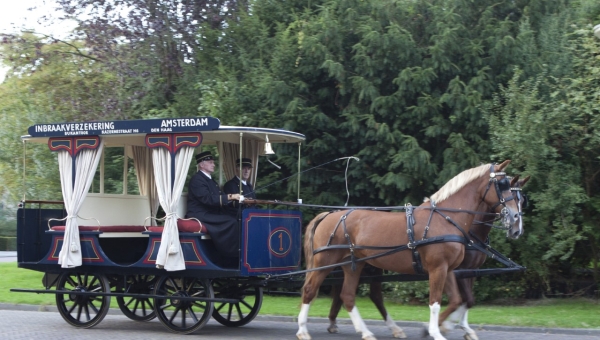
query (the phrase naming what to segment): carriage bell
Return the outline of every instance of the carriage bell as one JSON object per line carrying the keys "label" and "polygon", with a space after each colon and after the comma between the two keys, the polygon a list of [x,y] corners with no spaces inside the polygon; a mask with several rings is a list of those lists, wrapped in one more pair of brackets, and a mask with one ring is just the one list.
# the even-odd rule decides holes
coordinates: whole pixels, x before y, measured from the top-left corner
{"label": "carriage bell", "polygon": [[267,155],[271,155],[275,154],[275,153],[272,148],[271,143],[269,141],[268,135],[266,135],[266,141],[264,149],[264,154]]}

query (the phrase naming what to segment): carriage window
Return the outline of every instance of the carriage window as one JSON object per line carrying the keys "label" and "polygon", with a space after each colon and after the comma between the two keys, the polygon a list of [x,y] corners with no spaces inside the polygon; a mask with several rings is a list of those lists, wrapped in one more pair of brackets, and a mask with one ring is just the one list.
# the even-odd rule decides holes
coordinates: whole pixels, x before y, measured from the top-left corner
{"label": "carriage window", "polygon": [[[117,194],[122,194],[139,195],[139,189],[133,160],[125,155],[123,147],[108,147],[104,149],[104,153],[96,172],[89,192],[94,193]],[[101,177],[102,172],[105,175]]]}
{"label": "carriage window", "polygon": [[123,175],[124,153],[124,148],[120,147],[114,147],[110,148],[106,148],[104,154],[104,194],[123,194]]}
{"label": "carriage window", "polygon": [[134,165],[134,160],[131,158],[127,157],[127,192],[125,192],[125,194],[134,195],[139,195],[140,193],[138,184],[137,177]]}

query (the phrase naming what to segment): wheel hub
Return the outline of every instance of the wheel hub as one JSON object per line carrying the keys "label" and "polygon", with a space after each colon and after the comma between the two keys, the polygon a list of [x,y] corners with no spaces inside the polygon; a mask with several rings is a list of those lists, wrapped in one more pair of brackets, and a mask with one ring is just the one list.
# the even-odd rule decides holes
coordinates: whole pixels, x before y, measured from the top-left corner
{"label": "wheel hub", "polygon": [[187,307],[191,304],[191,300],[181,300],[176,298],[179,297],[190,297],[188,296],[190,295],[183,291],[178,291],[171,296],[170,301],[173,306],[178,307]]}

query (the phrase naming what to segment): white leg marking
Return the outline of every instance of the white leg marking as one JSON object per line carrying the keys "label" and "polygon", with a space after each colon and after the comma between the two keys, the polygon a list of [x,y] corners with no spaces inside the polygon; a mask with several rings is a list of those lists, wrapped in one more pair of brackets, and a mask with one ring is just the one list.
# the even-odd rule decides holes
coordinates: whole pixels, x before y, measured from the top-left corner
{"label": "white leg marking", "polygon": [[463,318],[464,314],[467,310],[466,305],[466,303],[463,303],[452,313],[449,316],[442,324],[441,328],[440,329],[442,333],[442,334],[446,334],[448,331],[453,330],[456,326],[456,324],[460,323],[462,318]]}
{"label": "white leg marking", "polygon": [[360,315],[356,306],[355,305],[350,313],[349,313],[354,326],[356,331],[362,333],[362,339],[375,340],[376,340],[372,332],[371,332],[367,329],[366,325]]}
{"label": "white leg marking", "polygon": [[438,302],[433,303],[435,304],[429,306],[430,308],[430,320],[428,330],[429,331],[429,335],[433,337],[434,339],[435,340],[446,340],[446,338],[442,336],[442,335],[438,326],[439,318],[439,313],[441,308]]}
{"label": "white leg marking", "polygon": [[407,338],[406,334],[404,332],[400,327],[396,325],[392,318],[388,314],[386,317],[385,325],[391,330],[394,338]]}
{"label": "white leg marking", "polygon": [[299,312],[298,321],[299,329],[296,335],[298,339],[303,340],[310,340],[311,338],[308,332],[307,327],[308,312],[310,307],[310,304],[302,304],[300,314]]}
{"label": "white leg marking", "polygon": [[463,315],[459,323],[459,326],[466,332],[465,337],[471,340],[478,340],[478,338],[474,330],[470,328],[469,324],[468,323],[468,308],[467,310],[465,306],[465,310]]}

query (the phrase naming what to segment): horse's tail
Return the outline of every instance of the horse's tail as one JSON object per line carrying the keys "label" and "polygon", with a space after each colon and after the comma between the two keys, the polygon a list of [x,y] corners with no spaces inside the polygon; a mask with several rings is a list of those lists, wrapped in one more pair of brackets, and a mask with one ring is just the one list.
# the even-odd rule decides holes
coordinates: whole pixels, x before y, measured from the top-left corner
{"label": "horse's tail", "polygon": [[306,269],[312,269],[314,264],[313,263],[313,257],[314,245],[313,243],[315,231],[318,225],[325,217],[332,212],[323,212],[315,217],[307,226],[305,234],[304,243],[304,249],[306,264]]}

